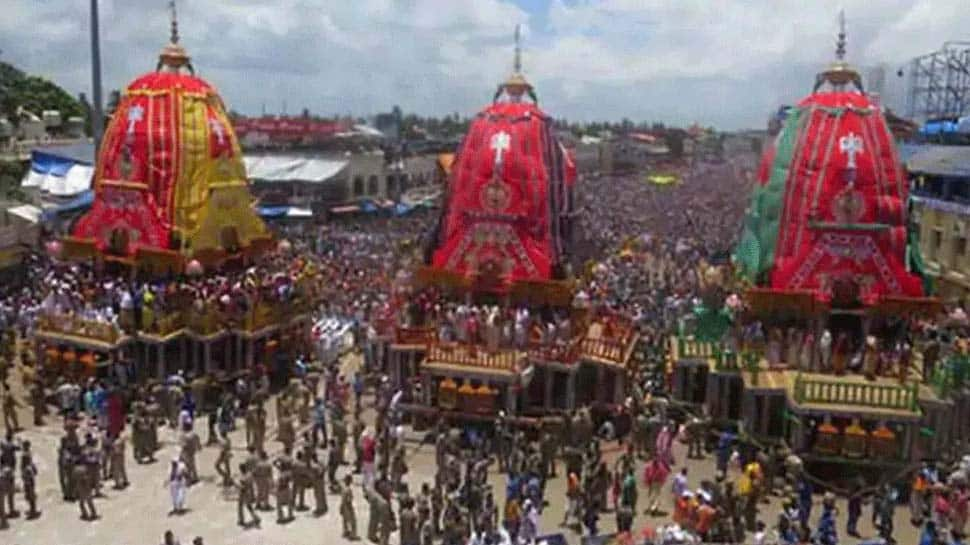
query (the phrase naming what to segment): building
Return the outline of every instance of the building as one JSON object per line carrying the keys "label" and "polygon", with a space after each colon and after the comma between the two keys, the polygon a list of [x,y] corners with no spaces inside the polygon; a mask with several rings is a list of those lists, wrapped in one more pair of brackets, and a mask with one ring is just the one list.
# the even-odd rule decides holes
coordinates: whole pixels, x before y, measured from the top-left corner
{"label": "building", "polygon": [[928,275],[934,279],[937,294],[946,301],[960,301],[966,303],[970,298],[970,249],[968,245],[968,227],[970,223],[970,146],[920,145],[907,162],[912,184],[911,201],[912,218],[918,233],[920,250]]}
{"label": "building", "polygon": [[26,270],[24,265],[26,257],[32,249],[37,247],[39,240],[39,231],[38,222],[41,210],[33,205],[18,203],[4,203],[0,208],[0,281],[6,285],[19,284],[25,277]]}
{"label": "building", "polygon": [[300,117],[272,116],[266,116],[257,118],[239,117],[232,120],[233,128],[238,136],[243,147],[248,149],[257,148],[280,148],[321,146],[334,140],[338,135],[351,129],[351,124],[343,121],[320,120]]}
{"label": "building", "polygon": [[368,201],[380,204],[399,202],[402,195],[410,189],[433,184],[436,179],[436,156],[418,156],[387,163],[382,153],[332,155],[271,155],[249,156],[245,159],[247,172],[252,183],[252,189],[262,205],[308,207],[318,215],[333,208],[351,210],[346,206]]}

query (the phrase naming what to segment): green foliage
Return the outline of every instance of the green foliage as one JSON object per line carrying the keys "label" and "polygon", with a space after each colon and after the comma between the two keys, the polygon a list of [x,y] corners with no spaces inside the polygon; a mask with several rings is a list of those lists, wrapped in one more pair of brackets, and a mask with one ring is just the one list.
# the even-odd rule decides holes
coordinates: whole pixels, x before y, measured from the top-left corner
{"label": "green foliage", "polygon": [[28,167],[28,163],[20,161],[0,161],[0,198],[18,201],[25,201],[25,196],[20,188],[21,181],[26,173]]}
{"label": "green foliage", "polygon": [[61,114],[63,120],[73,116],[85,116],[81,103],[59,86],[41,77],[28,75],[8,63],[0,62],[0,114],[6,117],[14,124],[18,123],[16,112],[20,106],[36,115],[40,116],[44,110],[58,110]]}

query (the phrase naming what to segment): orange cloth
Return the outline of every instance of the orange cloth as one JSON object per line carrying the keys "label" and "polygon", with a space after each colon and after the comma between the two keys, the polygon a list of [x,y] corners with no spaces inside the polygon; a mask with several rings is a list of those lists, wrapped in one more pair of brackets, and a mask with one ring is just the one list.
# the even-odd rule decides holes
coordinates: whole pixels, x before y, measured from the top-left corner
{"label": "orange cloth", "polygon": [[567,496],[571,497],[578,496],[580,492],[580,483],[578,478],[575,473],[569,473],[567,484]]}
{"label": "orange cloth", "polygon": [[715,519],[717,512],[713,507],[705,503],[699,506],[696,512],[696,524],[695,528],[698,533],[703,534],[707,533],[711,528]]}
{"label": "orange cloth", "polygon": [[690,521],[690,499],[682,496],[676,500],[674,507],[673,519],[675,523],[685,528]]}

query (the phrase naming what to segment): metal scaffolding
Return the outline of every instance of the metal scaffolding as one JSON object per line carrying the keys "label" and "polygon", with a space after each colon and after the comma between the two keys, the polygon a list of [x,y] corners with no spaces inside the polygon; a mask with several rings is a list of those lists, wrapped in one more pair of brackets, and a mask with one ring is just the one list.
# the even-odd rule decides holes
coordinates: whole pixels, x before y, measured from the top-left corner
{"label": "metal scaffolding", "polygon": [[944,42],[941,50],[914,58],[910,63],[908,70],[909,81],[908,112],[911,119],[919,121],[951,117],[957,117],[970,113],[970,42],[962,41]]}

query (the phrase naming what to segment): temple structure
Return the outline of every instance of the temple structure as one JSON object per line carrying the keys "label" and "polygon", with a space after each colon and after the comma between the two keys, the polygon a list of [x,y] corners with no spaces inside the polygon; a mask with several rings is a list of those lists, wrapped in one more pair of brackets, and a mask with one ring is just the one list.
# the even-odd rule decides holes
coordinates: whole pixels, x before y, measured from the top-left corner
{"label": "temple structure", "polygon": [[253,208],[240,148],[220,97],[212,86],[196,76],[188,54],[179,42],[178,26],[172,1],[171,40],[161,51],[156,71],[141,76],[129,84],[111,119],[99,151],[94,182],[95,200],[90,211],[77,222],[73,235],[51,245],[53,257],[69,260],[91,260],[127,273],[149,277],[184,273],[195,280],[221,267],[239,272],[250,265],[247,282],[254,286],[245,305],[236,307],[187,291],[185,283],[167,282],[166,305],[155,305],[147,287],[141,305],[121,310],[117,323],[88,319],[76,313],[41,315],[35,336],[37,360],[56,374],[105,374],[113,363],[130,364],[136,380],[159,379],[178,370],[226,376],[245,371],[257,363],[272,365],[275,355],[309,351],[310,311],[319,294],[317,275],[307,263],[287,272],[293,275],[292,298],[284,301],[270,296],[274,279],[258,277],[259,254],[278,247]]}
{"label": "temple structure", "polygon": [[952,415],[969,407],[956,403],[922,376],[918,347],[905,346],[906,332],[915,318],[938,311],[938,301],[924,295],[922,280],[909,259],[906,210],[907,182],[882,111],[865,92],[860,75],[845,61],[845,24],[839,34],[836,61],[818,75],[813,92],[788,111],[774,144],[767,148],[734,262],[747,287],[736,308],[734,328],[716,340],[688,330],[671,340],[674,394],[681,400],[703,406],[717,422],[743,422],[741,432],[764,441],[782,443],[804,457],[821,475],[847,461],[870,467],[877,473],[927,455],[957,436],[968,436]]}
{"label": "temple structure", "polygon": [[[513,73],[497,90],[493,103],[475,116],[454,160],[447,189],[446,207],[434,238],[428,266],[421,276],[431,282],[449,282],[471,290],[504,294],[519,287],[521,291],[534,291],[540,284],[563,279],[570,246],[573,202],[572,187],[576,174],[573,159],[553,133],[553,120],[539,108],[534,89],[521,72],[521,59],[517,36]],[[568,290],[559,285],[561,295],[568,297]]]}
{"label": "temple structure", "polygon": [[95,200],[90,211],[78,221],[71,236],[63,240],[65,258],[95,257],[157,272],[179,272],[193,258],[208,268],[232,259],[243,259],[271,243],[270,235],[252,207],[241,150],[221,98],[210,84],[196,76],[188,54],[180,42],[173,4],[170,42],[162,49],[156,70],[139,77],[128,85],[108,125],[98,155],[94,182]]}
{"label": "temple structure", "polygon": [[[590,405],[613,406],[623,401],[627,368],[638,337],[629,323],[620,316],[591,316],[582,303],[575,304],[575,283],[568,273],[573,204],[572,187],[576,175],[572,156],[553,134],[553,120],[539,108],[533,86],[523,75],[517,28],[513,74],[499,86],[491,105],[482,110],[474,119],[450,167],[444,208],[425,253],[425,263],[411,274],[404,274],[393,296],[397,313],[387,319],[373,348],[379,366],[388,369],[395,387],[403,390],[408,408],[420,414],[431,412],[457,418],[492,418],[499,409],[511,415],[538,415]],[[455,316],[433,315],[418,308],[430,292],[457,305]],[[514,341],[501,333],[519,330]]]}

